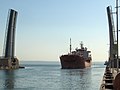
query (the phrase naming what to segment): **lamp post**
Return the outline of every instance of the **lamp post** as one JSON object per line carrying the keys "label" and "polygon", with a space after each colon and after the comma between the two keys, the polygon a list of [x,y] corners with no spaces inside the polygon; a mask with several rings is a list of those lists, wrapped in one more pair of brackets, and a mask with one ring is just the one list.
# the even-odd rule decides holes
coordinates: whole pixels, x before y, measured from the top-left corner
{"label": "lamp post", "polygon": [[117,37],[117,72],[119,72],[119,57],[118,44],[118,30],[119,32],[118,27],[118,8],[119,8],[118,4],[118,0],[116,0],[116,25]]}

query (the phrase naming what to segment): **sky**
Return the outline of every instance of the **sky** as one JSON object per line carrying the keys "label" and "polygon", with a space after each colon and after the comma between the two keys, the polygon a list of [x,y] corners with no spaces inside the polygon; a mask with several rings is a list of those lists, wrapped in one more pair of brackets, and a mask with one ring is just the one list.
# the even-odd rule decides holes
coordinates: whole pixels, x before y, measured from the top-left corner
{"label": "sky", "polygon": [[93,62],[94,61],[104,61],[108,59],[109,46],[108,25],[106,7],[110,5],[113,6],[113,12],[114,10],[115,4],[115,0],[0,0],[0,55],[2,55],[3,51],[3,45],[5,34],[6,24],[7,22],[8,10],[11,9],[18,11],[18,15],[16,29],[15,55],[22,61],[27,61],[25,60],[34,61],[59,61],[59,56],[63,54],[67,54],[69,51],[69,43],[70,37],[72,40],[72,50],[75,50],[76,47],[80,48],[80,42],[83,41],[84,46],[88,48],[91,52]]}

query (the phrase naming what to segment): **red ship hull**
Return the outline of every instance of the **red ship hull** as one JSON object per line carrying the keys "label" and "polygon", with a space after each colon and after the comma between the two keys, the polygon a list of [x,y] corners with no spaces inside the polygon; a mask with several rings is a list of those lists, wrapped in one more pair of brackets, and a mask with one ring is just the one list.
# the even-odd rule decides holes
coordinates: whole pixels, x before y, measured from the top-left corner
{"label": "red ship hull", "polygon": [[84,58],[79,56],[80,55],[62,55],[61,57],[60,55],[61,67],[63,69],[82,69],[87,67],[91,67],[91,58],[85,59]]}

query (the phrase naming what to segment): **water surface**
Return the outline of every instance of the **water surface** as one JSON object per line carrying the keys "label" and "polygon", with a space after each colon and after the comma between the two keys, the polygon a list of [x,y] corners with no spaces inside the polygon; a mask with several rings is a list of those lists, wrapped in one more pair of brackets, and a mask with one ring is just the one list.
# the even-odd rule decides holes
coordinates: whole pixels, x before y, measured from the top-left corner
{"label": "water surface", "polygon": [[24,67],[25,65],[25,69],[11,70],[10,71],[6,70],[1,70],[0,73],[0,90],[99,90],[100,85],[101,81],[104,71],[104,67],[103,63],[99,62],[94,62],[91,68],[81,69],[68,69],[70,70],[65,69],[61,69],[60,63],[58,62],[31,62],[27,61],[29,62],[21,62]]}

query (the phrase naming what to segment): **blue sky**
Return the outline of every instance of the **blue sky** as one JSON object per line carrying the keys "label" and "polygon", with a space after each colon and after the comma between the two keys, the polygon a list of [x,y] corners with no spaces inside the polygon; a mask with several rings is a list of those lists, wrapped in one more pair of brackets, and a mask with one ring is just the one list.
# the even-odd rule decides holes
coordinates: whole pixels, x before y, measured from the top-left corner
{"label": "blue sky", "polygon": [[5,33],[6,24],[8,12],[9,9],[14,9],[19,12],[18,13],[17,23],[16,30],[16,56],[21,60],[40,60],[59,61],[59,56],[61,55],[69,52],[69,40],[71,37],[72,41],[72,50],[73,50],[77,47],[79,47],[79,44],[82,40],[84,44],[90,51],[91,49],[93,61],[104,61],[109,58],[108,57],[109,38],[108,33],[108,26],[106,8],[109,5],[115,6],[115,0],[0,0],[0,54],[2,55],[3,50],[3,45]]}

